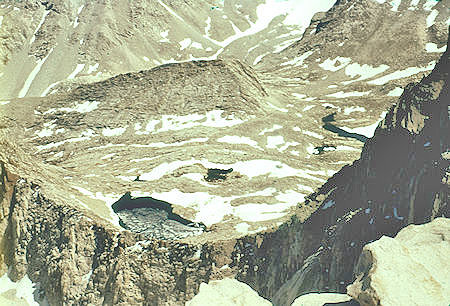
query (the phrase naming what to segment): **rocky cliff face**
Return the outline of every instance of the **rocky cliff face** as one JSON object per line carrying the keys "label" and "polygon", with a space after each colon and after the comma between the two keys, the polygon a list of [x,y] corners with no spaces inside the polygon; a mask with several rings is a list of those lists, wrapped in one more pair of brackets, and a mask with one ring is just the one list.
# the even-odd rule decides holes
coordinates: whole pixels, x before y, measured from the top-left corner
{"label": "rocky cliff face", "polygon": [[363,245],[384,235],[393,236],[403,227],[409,224],[420,224],[428,222],[439,216],[450,216],[449,195],[449,121],[448,104],[449,98],[448,79],[449,51],[442,56],[434,71],[419,83],[408,85],[396,106],[392,107],[377,129],[373,138],[365,144],[360,159],[350,166],[345,167],[309,198],[312,203],[321,201],[320,207],[308,221],[314,228],[311,232],[321,237],[321,242],[315,253],[308,257],[301,268],[274,296],[274,303],[288,305],[294,296],[304,292],[319,290],[345,292],[345,288],[352,280],[352,268],[355,264]]}
{"label": "rocky cliff face", "polygon": [[[40,187],[21,179],[15,185],[10,205],[5,205],[7,216],[2,217],[2,225],[8,224],[2,236],[2,259],[10,268],[8,275],[15,282],[27,275],[35,283],[39,284],[36,296],[44,298],[52,305],[75,305],[92,304],[119,305],[142,304],[150,305],[161,304],[181,305],[190,296],[197,291],[200,283],[208,281],[211,267],[202,247],[178,243],[150,241],[141,241],[134,235],[120,233],[104,224],[96,218],[92,219],[81,212],[66,205],[57,204],[46,198]],[[2,196],[12,196],[9,188],[7,193],[2,192]]]}
{"label": "rocky cliff face", "polygon": [[[9,267],[9,278],[19,280],[26,276],[39,287],[38,293],[52,304],[182,305],[196,294],[202,282],[230,277],[243,281],[276,304],[288,305],[300,294],[315,291],[345,292],[345,286],[353,281],[352,271],[363,245],[384,235],[394,235],[407,224],[427,222],[439,216],[448,216],[448,140],[448,50],[430,75],[408,86],[397,101],[398,87],[432,69],[439,52],[425,52],[425,43],[431,39],[440,46],[444,21],[440,13],[436,24],[423,29],[430,10],[425,2],[411,11],[404,4],[394,14],[389,6],[370,2],[367,16],[363,14],[365,1],[339,1],[329,13],[315,18],[311,27],[317,30],[294,47],[267,59],[256,70],[235,60],[202,61],[164,65],[150,70],[129,73],[130,67],[125,65],[111,71],[128,71],[124,74],[98,82],[55,85],[56,93],[47,97],[16,99],[1,102],[1,214],[0,225],[2,269]],[[379,49],[392,67],[384,67],[380,58],[354,61],[345,57],[357,54],[357,46],[342,49],[342,54],[331,53],[338,43],[339,25],[352,16],[372,18],[379,11],[388,14],[397,34],[414,18],[420,18],[422,26],[416,31],[427,34],[397,66],[387,45]],[[128,193],[138,197],[153,197],[174,205],[172,211],[184,219],[208,223],[202,235],[179,240],[153,240],[120,227],[111,205]],[[358,156],[362,143],[321,128],[324,122],[334,117],[336,125],[365,129],[379,120],[380,112],[397,100],[375,133],[358,137],[366,142],[359,160],[330,176]],[[73,16],[72,28],[80,14],[93,14],[99,8],[86,6],[78,13],[80,2],[70,9]],[[90,70],[91,60],[76,68],[78,57],[60,75]],[[45,78],[29,88],[31,95],[39,95],[49,82]],[[206,179],[211,169],[227,172],[223,179],[213,181]],[[158,1],[158,8],[173,19],[181,20]],[[320,52],[308,54],[307,45],[315,45]],[[121,27],[117,26],[117,35],[130,39]],[[46,18],[58,18],[39,5],[35,8],[49,13]],[[126,44],[121,42],[115,52],[124,52]],[[367,33],[363,32],[354,41],[365,41]],[[184,3],[179,16],[188,19]],[[7,87],[14,98],[19,88]],[[432,2],[442,12],[445,4]],[[409,64],[409,56],[418,58]],[[115,28],[114,23],[100,23]],[[17,14],[11,6],[8,13]]]}

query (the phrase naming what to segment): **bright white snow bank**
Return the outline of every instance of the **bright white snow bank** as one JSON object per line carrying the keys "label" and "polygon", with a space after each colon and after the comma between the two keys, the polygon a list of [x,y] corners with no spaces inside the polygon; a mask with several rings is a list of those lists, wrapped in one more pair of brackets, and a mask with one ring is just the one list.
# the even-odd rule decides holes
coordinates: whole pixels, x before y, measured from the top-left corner
{"label": "bright white snow bank", "polygon": [[28,77],[18,95],[19,98],[25,97],[25,96],[28,92],[30,87],[35,78],[40,71],[43,65],[47,59],[53,51],[53,47],[49,52],[44,58],[37,61],[37,64]]}
{"label": "bright white snow bank", "polygon": [[145,127],[145,130],[142,130],[142,125],[139,123],[135,124],[135,128],[136,134],[141,135],[146,134],[180,130],[187,129],[198,126],[213,127],[219,128],[226,127],[230,127],[245,122],[242,120],[234,117],[233,115],[222,117],[223,111],[221,110],[208,111],[206,114],[198,114],[196,113],[182,116],[170,115],[162,115],[160,119],[149,120]]}
{"label": "bright white snow bank", "polygon": [[432,70],[435,66],[436,62],[435,61],[431,61],[426,67],[410,67],[403,70],[397,71],[394,72],[374,80],[368,82],[368,84],[379,85],[383,85],[389,82],[389,81],[403,78],[408,77],[421,72]]}
{"label": "bright white snow bank", "polygon": [[304,28],[308,27],[314,14],[321,11],[328,11],[334,4],[337,0],[323,0],[319,1],[301,0],[267,0],[264,4],[259,5],[257,8],[258,21],[262,24],[269,24],[272,19],[280,15],[284,15],[286,16],[283,22],[286,25],[298,25]]}
{"label": "bright white snow bank", "polygon": [[379,122],[383,120],[387,112],[383,112],[380,116],[380,119],[376,122],[368,126],[354,128],[342,127],[341,126],[342,130],[343,130],[349,133],[355,133],[363,135],[369,138],[373,137],[374,134]]}
{"label": "bright white snow bank", "polygon": [[441,53],[446,51],[447,47],[448,46],[444,45],[440,48],[437,47],[437,44],[433,43],[427,43],[425,47],[426,51],[426,52],[431,53],[438,52],[436,53]]}
{"label": "bright white snow bank", "polygon": [[401,96],[402,92],[403,94],[404,89],[399,87],[396,87],[387,94],[388,96],[392,96],[396,97],[397,96]]}
{"label": "bright white snow bank", "polygon": [[[31,306],[39,306],[39,303],[34,300],[33,293],[36,289],[35,285],[29,278],[26,274],[22,279],[17,282],[12,282],[6,273],[0,277],[0,304],[5,305],[17,305],[22,301],[27,303]],[[16,300],[12,300],[10,295],[8,294],[8,299],[3,297],[7,292],[10,293],[14,293]],[[8,304],[5,302],[8,301]]]}
{"label": "bright white snow bank", "polygon": [[345,74],[353,78],[359,75],[360,77],[354,80],[346,81],[342,82],[342,84],[346,85],[351,83],[368,79],[387,70],[390,66],[384,64],[377,67],[374,67],[370,65],[366,64],[361,65],[357,63],[353,63],[348,65],[347,65],[345,69]]}
{"label": "bright white snow bank", "polygon": [[348,65],[351,61],[351,59],[350,58],[340,57],[339,56],[334,59],[326,59],[323,63],[319,64],[319,67],[323,68],[322,69],[330,71],[335,72],[343,68]]}
{"label": "bright white snow bank", "polygon": [[356,97],[358,96],[359,97],[366,95],[367,95],[372,91],[362,92],[348,92],[346,93],[342,91],[327,95],[326,96],[338,98]]}

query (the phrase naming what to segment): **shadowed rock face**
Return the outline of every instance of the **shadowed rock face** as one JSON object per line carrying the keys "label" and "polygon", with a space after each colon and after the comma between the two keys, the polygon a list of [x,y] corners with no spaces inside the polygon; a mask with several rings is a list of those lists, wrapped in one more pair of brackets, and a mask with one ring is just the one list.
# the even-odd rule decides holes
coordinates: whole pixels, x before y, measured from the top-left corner
{"label": "shadowed rock face", "polygon": [[[321,240],[314,254],[304,261],[304,265],[280,289],[272,298],[276,305],[289,305],[295,297],[305,292],[319,290],[345,292],[345,288],[353,279],[352,267],[355,265],[362,248],[366,243],[378,239],[383,235],[394,236],[400,229],[409,224],[420,224],[428,222],[440,216],[450,217],[449,190],[449,160],[448,153],[450,145],[449,131],[450,127],[450,117],[447,112],[449,97],[449,77],[447,68],[450,64],[450,53],[447,49],[431,74],[426,77],[419,83],[407,86],[397,105],[393,106],[377,129],[374,137],[365,144],[360,159],[350,166],[345,167],[309,198],[312,204],[322,198],[321,209],[317,210],[306,223],[309,229],[307,233]],[[337,223],[327,223],[336,218]]]}
{"label": "shadowed rock face", "polygon": [[224,170],[225,169],[208,169],[207,175],[205,178],[206,181],[209,181],[224,180],[227,178],[227,174],[231,173],[233,170],[232,168]]}

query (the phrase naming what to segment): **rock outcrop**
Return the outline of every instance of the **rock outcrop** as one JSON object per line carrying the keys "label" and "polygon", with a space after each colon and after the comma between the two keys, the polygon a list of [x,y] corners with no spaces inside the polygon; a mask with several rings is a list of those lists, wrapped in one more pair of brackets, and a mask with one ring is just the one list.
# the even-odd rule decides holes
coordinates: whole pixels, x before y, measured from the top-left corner
{"label": "rock outcrop", "polygon": [[336,303],[337,305],[342,304],[346,304],[343,302],[347,302],[351,300],[351,297],[345,294],[333,293],[312,293],[304,295],[299,297],[293,302],[291,306],[317,306],[330,305],[327,303]]}
{"label": "rock outcrop", "polygon": [[234,279],[226,278],[218,281],[213,281],[208,284],[204,283],[200,285],[199,293],[191,300],[186,303],[186,306],[202,306],[206,305],[229,306],[241,306],[254,305],[269,306],[273,304],[262,298],[254,291],[249,286]]}
{"label": "rock outcrop", "polygon": [[450,300],[450,271],[447,266],[450,252],[450,218],[438,218],[429,223],[421,225],[410,225],[402,230],[393,238],[384,236],[378,240],[364,246],[362,253],[354,272],[356,279],[354,283],[347,287],[347,292],[363,306],[380,305],[392,306],[397,305],[436,305],[447,306]]}

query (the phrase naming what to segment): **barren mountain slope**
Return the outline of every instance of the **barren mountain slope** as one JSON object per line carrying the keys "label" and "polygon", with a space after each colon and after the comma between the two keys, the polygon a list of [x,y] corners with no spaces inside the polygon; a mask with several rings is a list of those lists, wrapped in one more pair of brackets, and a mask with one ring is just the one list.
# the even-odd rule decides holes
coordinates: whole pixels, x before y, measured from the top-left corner
{"label": "barren mountain slope", "polygon": [[[27,3],[19,9],[41,14],[43,28],[61,38],[34,38],[49,48],[40,62],[22,69],[38,73],[16,73],[12,65],[26,58],[27,44],[13,46],[17,36],[7,41],[10,58],[0,78],[8,100],[0,103],[2,151],[2,254],[12,280],[27,279],[40,284],[40,292],[52,304],[182,304],[194,296],[202,282],[234,275],[250,285],[263,296],[283,305],[296,295],[314,290],[342,290],[351,280],[351,270],[363,243],[384,233],[391,234],[408,223],[425,221],[443,213],[447,191],[439,183],[441,172],[425,170],[449,144],[444,132],[448,127],[445,109],[445,64],[440,65],[418,85],[403,86],[431,71],[444,49],[442,35],[447,35],[448,9],[443,2],[418,1],[410,10],[403,2],[394,12],[392,6],[367,0],[338,1],[327,14],[316,15],[305,36],[290,33],[301,40],[284,51],[263,57],[264,37],[290,39],[276,31],[302,31],[300,25],[289,25],[294,15],[287,15],[282,24],[284,4],[265,17],[262,29],[256,18],[262,4],[238,8],[232,1],[211,10],[214,14],[223,9],[229,21],[218,15],[216,41],[227,41],[227,48],[218,43],[210,47],[223,59],[168,64],[137,72],[128,71],[154,67],[142,57],[142,62],[125,61],[123,56],[147,56],[131,49],[132,43],[145,45],[147,40],[135,33],[159,23],[143,17],[147,14],[189,34],[191,48],[183,48],[176,61],[189,60],[195,35],[204,25],[194,26],[203,7],[166,1],[109,4],[75,3],[45,8]],[[49,85],[97,69],[93,60],[77,66],[83,57],[65,48],[67,28],[79,31],[89,24],[114,30],[110,41],[120,38],[121,43],[104,47],[115,54],[107,55],[97,41],[83,56],[101,55],[104,75]],[[392,208],[383,201],[394,191],[405,198],[386,222],[378,222],[365,233],[351,226],[354,219],[370,224],[367,208],[383,218]],[[413,42],[406,56],[392,51],[384,37],[399,35],[411,20],[422,20],[399,43]],[[248,36],[228,45],[239,36],[232,23],[241,28],[249,27]],[[391,110],[373,138],[376,126],[401,94],[399,105]],[[119,22],[125,12],[142,13],[142,17]],[[235,8],[249,10],[250,23],[245,15],[230,17]],[[175,54],[181,45],[177,43],[157,54]],[[256,62],[246,55],[254,45],[260,57]],[[435,141],[443,143],[429,155],[425,153]],[[29,26],[24,21],[24,41],[31,38]],[[429,180],[431,188],[419,188],[425,174]],[[88,39],[95,31],[80,33],[80,39]],[[160,47],[166,44],[149,38],[148,42]],[[428,120],[429,112],[442,117],[438,124],[435,116]],[[365,142],[361,159],[348,167],[358,156]],[[347,248],[352,238],[363,241]],[[64,14],[73,14],[73,21],[64,20]],[[9,15],[19,11],[5,5]],[[387,144],[393,147],[379,158]],[[128,32],[126,25],[131,20],[135,23]],[[358,48],[364,51],[366,55],[358,58]],[[432,99],[440,106],[426,106]],[[6,18],[0,29],[11,24]],[[371,31],[357,31],[363,25]],[[51,94],[47,96],[39,97],[44,90]],[[14,88],[7,84],[25,84]],[[50,29],[60,23],[61,29]]]}
{"label": "barren mountain slope", "polygon": [[58,82],[69,80],[82,76],[87,80],[103,78],[113,75],[150,68],[166,63],[202,59],[215,59],[219,57],[231,57],[238,58],[250,64],[259,61],[262,55],[281,50],[301,35],[315,12],[328,9],[334,4],[333,0],[320,1],[313,5],[307,2],[247,0],[243,1],[227,0],[182,1],[178,0],[164,1],[160,0],[116,1],[21,1],[7,0],[0,3],[0,34],[2,38],[0,44],[0,99],[28,96],[38,96],[50,94]]}

